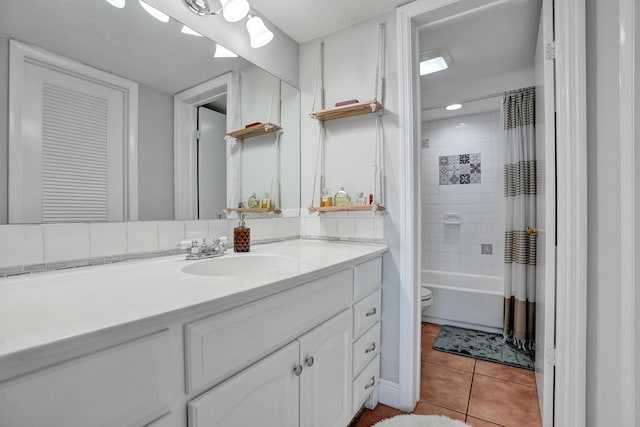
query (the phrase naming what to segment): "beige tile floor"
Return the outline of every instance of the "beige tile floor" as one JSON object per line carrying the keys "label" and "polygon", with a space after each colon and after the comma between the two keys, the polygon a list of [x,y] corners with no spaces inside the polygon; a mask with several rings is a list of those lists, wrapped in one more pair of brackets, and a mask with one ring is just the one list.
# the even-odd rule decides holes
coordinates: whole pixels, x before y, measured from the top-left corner
{"label": "beige tile floor", "polygon": [[[517,368],[437,351],[431,348],[440,328],[437,324],[423,324],[422,333],[422,368],[421,393],[420,400],[412,413],[428,415],[445,415],[455,419],[461,420],[474,427],[540,427],[541,423],[534,371]],[[381,420],[403,413],[395,409],[380,404],[372,411],[366,410],[358,420],[351,425],[354,427],[369,427]]]}

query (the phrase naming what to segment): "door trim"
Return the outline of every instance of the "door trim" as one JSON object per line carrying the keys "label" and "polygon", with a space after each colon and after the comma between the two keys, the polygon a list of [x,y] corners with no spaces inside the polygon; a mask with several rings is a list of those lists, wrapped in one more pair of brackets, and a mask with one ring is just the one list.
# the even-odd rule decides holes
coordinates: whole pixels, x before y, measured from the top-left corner
{"label": "door trim", "polygon": [[620,185],[621,199],[620,214],[621,255],[620,331],[621,335],[620,368],[621,424],[627,426],[637,426],[636,403],[636,376],[629,373],[636,372],[636,320],[635,316],[636,304],[636,273],[635,269],[636,255],[636,182],[637,176],[635,172],[636,164],[635,136],[638,131],[635,121],[637,97],[635,75],[637,58],[635,54],[638,28],[636,26],[638,13],[636,0],[620,0],[619,12],[620,26],[620,34],[626,37],[620,37],[619,53],[620,91],[619,107],[620,111]]}
{"label": "door trim", "polygon": [[[174,95],[174,203],[175,220],[198,219],[198,213],[197,204],[198,200],[197,179],[197,151],[194,132],[197,128],[197,107],[205,104],[220,95],[223,90],[227,92],[228,103],[233,102],[234,98],[234,89],[232,83],[233,73],[228,73]],[[227,113],[227,129],[231,128],[231,115]]]}
{"label": "door trim", "polygon": [[[557,59],[556,68],[557,142],[558,229],[557,280],[564,285],[558,288],[557,305],[563,307],[556,320],[558,357],[556,371],[555,425],[568,427],[585,425],[586,367],[586,246],[587,242],[586,133],[586,15],[585,0],[564,0],[556,5],[556,27]],[[418,308],[417,297],[419,248],[411,228],[416,223],[417,201],[414,195],[418,171],[416,167],[417,132],[414,128],[418,102],[414,97],[414,33],[412,18],[454,2],[443,0],[438,1],[418,0],[397,9],[398,36],[399,124],[405,171],[404,180],[405,186],[401,196],[402,210],[401,282],[400,296],[399,402],[402,409],[415,405],[420,378],[416,358],[420,349],[416,347],[418,328],[416,312]]]}
{"label": "door trim", "polygon": [[[125,131],[124,140],[124,161],[125,185],[123,191],[124,221],[138,221],[138,84],[134,82],[86,65],[71,59],[57,55],[43,49],[11,39],[9,43],[10,54],[9,67],[9,152],[15,152],[22,149],[22,119],[24,76],[24,70],[25,62],[32,62],[63,73],[112,88],[123,93],[125,117],[123,121]],[[22,192],[11,191],[12,182],[21,182],[22,164],[9,164],[9,194],[8,207],[9,223],[19,222],[22,215]]]}

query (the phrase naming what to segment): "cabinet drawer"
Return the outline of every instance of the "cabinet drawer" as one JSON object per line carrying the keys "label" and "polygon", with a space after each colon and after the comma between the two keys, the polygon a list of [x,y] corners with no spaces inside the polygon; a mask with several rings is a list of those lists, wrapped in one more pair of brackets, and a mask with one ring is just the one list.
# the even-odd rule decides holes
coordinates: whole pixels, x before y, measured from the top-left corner
{"label": "cabinet drawer", "polygon": [[16,427],[38,426],[57,427],[80,426],[86,427],[99,426],[144,426],[170,411],[172,377],[170,336],[166,330],[152,335],[11,380],[0,385],[0,425]]}
{"label": "cabinet drawer", "polygon": [[358,301],[380,287],[381,286],[382,272],[382,258],[377,258],[361,264],[355,267],[354,288],[354,301]]}
{"label": "cabinet drawer", "polygon": [[353,381],[353,413],[356,413],[362,406],[372,391],[375,391],[379,383],[380,361],[380,357],[378,354]]}
{"label": "cabinet drawer", "polygon": [[186,349],[186,388],[188,393],[206,386],[215,384],[237,372],[271,352],[296,338],[304,332],[350,306],[351,302],[352,270],[348,269],[325,277],[280,294],[186,325],[185,329]]}
{"label": "cabinet drawer", "polygon": [[354,339],[358,338],[373,325],[380,320],[381,312],[381,292],[379,289],[354,305]]}
{"label": "cabinet drawer", "polygon": [[372,327],[353,344],[353,377],[357,376],[360,372],[380,351],[380,333],[381,331],[380,322],[378,322]]}

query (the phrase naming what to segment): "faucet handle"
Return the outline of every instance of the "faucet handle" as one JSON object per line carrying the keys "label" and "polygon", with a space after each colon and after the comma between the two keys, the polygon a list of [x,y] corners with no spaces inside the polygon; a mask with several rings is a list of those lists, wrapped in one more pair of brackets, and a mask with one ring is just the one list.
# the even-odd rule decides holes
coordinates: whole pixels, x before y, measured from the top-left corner
{"label": "faucet handle", "polygon": [[176,246],[180,249],[188,250],[194,247],[198,247],[199,245],[199,241],[197,240],[182,240],[184,241],[179,241]]}

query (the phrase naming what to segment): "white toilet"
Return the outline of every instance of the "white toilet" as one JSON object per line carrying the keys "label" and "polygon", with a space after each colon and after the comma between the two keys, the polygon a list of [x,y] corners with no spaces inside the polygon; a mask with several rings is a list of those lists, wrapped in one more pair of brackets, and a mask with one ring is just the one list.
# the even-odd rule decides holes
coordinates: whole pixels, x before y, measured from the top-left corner
{"label": "white toilet", "polygon": [[432,299],[432,292],[426,285],[422,284],[421,287],[421,309],[423,318],[425,316],[428,309],[432,304],[433,300]]}

